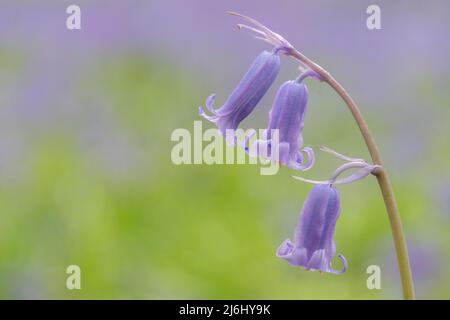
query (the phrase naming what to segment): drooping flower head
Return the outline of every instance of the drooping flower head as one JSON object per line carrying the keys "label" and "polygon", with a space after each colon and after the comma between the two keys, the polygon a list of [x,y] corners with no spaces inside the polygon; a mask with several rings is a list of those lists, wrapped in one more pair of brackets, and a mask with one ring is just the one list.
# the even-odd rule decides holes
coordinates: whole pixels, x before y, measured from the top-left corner
{"label": "drooping flower head", "polygon": [[336,271],[332,266],[332,260],[336,252],[336,247],[333,239],[337,220],[340,214],[340,203],[339,192],[330,184],[327,185],[316,185],[307,197],[300,215],[300,221],[295,230],[293,241],[289,240],[285,240],[280,246],[277,251],[277,256],[286,260],[291,264],[295,266],[301,266],[308,270],[315,271],[337,273],[344,273],[347,269],[347,263],[343,255],[339,255],[344,265],[343,271]]}
{"label": "drooping flower head", "polygon": [[[341,271],[335,270],[332,266],[332,261],[336,253],[336,246],[333,238],[337,221],[340,214],[340,198],[338,190],[333,186],[336,184],[343,184],[353,182],[362,179],[378,168],[380,166],[367,164],[364,160],[346,157],[328,148],[321,147],[321,150],[331,153],[340,158],[349,161],[337,169],[329,180],[325,181],[316,181],[295,177],[298,179],[315,184],[313,188],[306,199],[300,214],[300,220],[295,229],[293,240],[285,240],[280,246],[277,251],[277,256],[286,260],[291,264],[295,266],[301,266],[308,270],[333,273],[344,273],[347,269],[347,262],[343,255],[338,255],[344,266]],[[358,169],[357,172],[346,178],[338,179],[339,175],[350,169]]]}
{"label": "drooping flower head", "polygon": [[[303,81],[308,75],[316,76],[311,71],[301,75],[298,79],[285,82],[279,89],[277,93],[271,110],[269,114],[269,121],[267,129],[264,132],[262,139],[254,141],[248,149],[250,154],[277,161],[293,169],[306,171],[314,165],[314,154],[312,149],[308,147],[300,149],[303,145],[303,138],[302,134],[304,125],[304,120],[307,107],[308,97],[308,90]],[[308,161],[304,161],[302,151],[308,155]],[[278,133],[277,139],[272,139],[273,131]]]}
{"label": "drooping flower head", "polygon": [[199,107],[199,114],[208,120],[216,124],[222,134],[225,136],[227,129],[236,130],[241,122],[252,112],[268,90],[278,75],[280,68],[280,58],[278,54],[279,49],[275,49],[270,52],[266,51],[262,52],[255,60],[240,82],[219,110],[214,108],[215,95],[210,95],[206,101],[206,107],[212,114],[211,116],[207,115],[202,107]]}

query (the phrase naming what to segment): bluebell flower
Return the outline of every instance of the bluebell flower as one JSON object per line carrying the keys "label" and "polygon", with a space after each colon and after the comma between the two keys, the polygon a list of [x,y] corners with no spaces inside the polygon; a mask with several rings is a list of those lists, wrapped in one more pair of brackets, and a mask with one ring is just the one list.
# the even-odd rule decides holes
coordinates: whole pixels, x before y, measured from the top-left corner
{"label": "bluebell flower", "polygon": [[[361,159],[347,157],[329,148],[322,146],[320,149],[333,155],[347,162],[336,169],[329,180],[323,181],[312,180],[299,177],[293,177],[295,178],[315,185],[308,196],[301,211],[299,224],[296,226],[293,241],[289,240],[285,240],[280,246],[277,251],[277,256],[286,260],[293,265],[303,267],[308,270],[335,273],[339,274],[345,272],[348,266],[346,260],[343,255],[338,255],[344,266],[342,271],[336,271],[332,266],[332,261],[336,253],[336,246],[333,238],[337,221],[340,214],[340,195],[334,185],[351,183],[363,179],[381,167],[378,165],[372,165]],[[347,177],[339,179],[340,175],[349,170],[355,170],[357,171]]]}
{"label": "bluebell flower", "polygon": [[336,247],[333,239],[337,220],[340,214],[340,201],[339,192],[330,184],[320,184],[315,186],[307,197],[300,215],[300,221],[295,230],[293,241],[289,240],[285,240],[280,246],[277,251],[277,256],[288,261],[291,265],[300,266],[308,270],[315,271],[335,273],[344,273],[347,269],[347,262],[343,255],[338,255],[345,267],[340,271],[336,271],[332,266],[332,261],[336,252]]}
{"label": "bluebell flower", "polygon": [[[285,82],[279,89],[277,93],[271,110],[269,114],[269,121],[267,129],[264,131],[262,139],[254,141],[247,149],[250,155],[257,156],[276,161],[293,169],[306,171],[314,165],[314,152],[310,147],[302,148],[303,144],[303,137],[302,135],[308,99],[308,89],[302,80],[307,76],[312,74],[310,73],[300,75],[298,79]],[[302,152],[307,153],[307,160],[306,162]],[[278,134],[274,140],[274,133]]]}
{"label": "bluebell flower", "polygon": [[262,52],[255,60],[250,68],[220,109],[214,109],[215,94],[209,96],[206,101],[206,107],[212,114],[211,116],[206,114],[203,107],[199,107],[199,114],[208,120],[216,124],[222,134],[226,136],[226,130],[236,130],[241,122],[252,112],[268,90],[278,75],[280,68],[280,58],[278,54],[279,49],[275,49],[270,52],[266,51]]}

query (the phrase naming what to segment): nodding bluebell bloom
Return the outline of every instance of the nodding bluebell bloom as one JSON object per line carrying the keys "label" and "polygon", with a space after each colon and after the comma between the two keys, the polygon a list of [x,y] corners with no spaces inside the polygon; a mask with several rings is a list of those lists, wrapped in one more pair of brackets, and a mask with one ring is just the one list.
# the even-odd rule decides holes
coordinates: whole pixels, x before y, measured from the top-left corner
{"label": "nodding bluebell bloom", "polygon": [[[279,89],[277,93],[271,110],[269,114],[269,119],[268,128],[264,131],[262,139],[254,141],[251,146],[246,148],[250,155],[254,155],[269,159],[273,161],[277,161],[293,169],[305,171],[311,168],[314,163],[314,153],[312,149],[307,147],[300,150],[303,144],[302,130],[303,132],[305,113],[307,108],[308,96],[308,90],[306,86],[302,81],[308,76],[313,75],[313,70],[301,75],[298,79],[285,82]],[[273,139],[273,132],[278,132],[278,139]],[[309,161],[305,161],[302,151],[306,153]]]}
{"label": "nodding bluebell bloom", "polygon": [[286,260],[291,264],[295,266],[301,266],[308,270],[315,271],[335,273],[344,273],[347,269],[347,263],[343,255],[338,255],[345,267],[341,271],[337,271],[332,268],[332,260],[336,252],[336,248],[333,237],[337,220],[340,214],[340,199],[338,191],[330,184],[319,184],[314,187],[307,198],[300,214],[300,224],[296,227],[293,240],[285,240],[280,246],[277,251],[277,256]]}
{"label": "nodding bluebell bloom", "polygon": [[202,107],[199,107],[199,114],[208,120],[216,124],[222,134],[225,136],[227,129],[236,130],[241,122],[251,113],[259,102],[263,97],[278,75],[280,68],[280,58],[278,53],[279,49],[275,49],[270,52],[266,51],[262,52],[255,60],[250,68],[247,72],[221,108],[215,109],[213,105],[215,98],[214,94],[208,97],[206,101],[206,107],[212,114],[212,116],[207,115]]}
{"label": "nodding bluebell bloom", "polygon": [[[300,221],[295,230],[293,241],[289,240],[285,240],[280,246],[277,251],[277,256],[286,260],[293,265],[297,266],[301,266],[308,270],[335,273],[344,273],[347,269],[347,263],[343,255],[339,255],[344,265],[343,271],[337,271],[333,269],[331,264],[336,252],[335,244],[333,239],[335,228],[340,212],[340,199],[339,192],[335,189],[334,185],[351,183],[365,178],[370,174],[381,168],[379,165],[372,165],[361,159],[347,157],[329,148],[322,146],[320,149],[333,155],[347,162],[336,169],[330,179],[325,181],[319,181],[306,179],[299,177],[293,177],[295,178],[315,185],[308,196],[300,213]],[[357,171],[349,176],[338,180],[340,175],[349,170],[357,169]]]}

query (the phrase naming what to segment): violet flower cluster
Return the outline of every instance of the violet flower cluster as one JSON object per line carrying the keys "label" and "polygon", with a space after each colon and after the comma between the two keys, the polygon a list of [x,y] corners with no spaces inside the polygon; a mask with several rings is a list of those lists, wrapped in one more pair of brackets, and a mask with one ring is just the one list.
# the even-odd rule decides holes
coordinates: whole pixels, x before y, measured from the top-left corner
{"label": "violet flower cluster", "polygon": [[[294,265],[313,271],[336,273],[344,273],[347,269],[347,262],[343,255],[339,255],[343,265],[342,271],[336,271],[332,266],[332,261],[336,253],[334,238],[335,228],[340,212],[340,195],[335,185],[350,183],[365,178],[380,166],[372,165],[361,159],[347,157],[329,148],[321,147],[322,151],[329,153],[345,161],[332,175],[328,180],[323,181],[311,180],[299,177],[295,178],[315,185],[306,199],[300,214],[300,218],[292,239],[285,240],[277,250],[276,255]],[[313,167],[315,156],[312,148],[303,146],[303,131],[309,95],[307,87],[304,81],[309,76],[321,81],[320,75],[313,71],[300,66],[303,71],[297,79],[284,82],[277,92],[269,116],[267,128],[259,139],[251,141],[256,131],[246,137],[245,141],[242,145],[250,156],[261,157],[281,164],[295,170],[305,171]],[[215,94],[209,96],[206,101],[206,108],[212,115],[207,115],[203,107],[199,107],[199,115],[214,123],[230,144],[236,145],[235,132],[243,120],[251,114],[274,82],[280,70],[280,53],[290,56],[294,49],[284,38],[253,19],[236,13],[231,13],[247,20],[256,27],[239,24],[239,28],[251,30],[260,38],[273,46],[272,51],[264,51],[258,56],[237,86],[220,108],[214,109]],[[357,170],[346,178],[338,178],[347,170]]]}

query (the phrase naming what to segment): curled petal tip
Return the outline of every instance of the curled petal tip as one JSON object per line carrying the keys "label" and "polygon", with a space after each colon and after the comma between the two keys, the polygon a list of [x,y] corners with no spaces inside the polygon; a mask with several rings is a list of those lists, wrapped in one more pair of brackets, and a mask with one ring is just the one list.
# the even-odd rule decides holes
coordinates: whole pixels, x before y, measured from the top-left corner
{"label": "curled petal tip", "polygon": [[284,241],[283,241],[279,247],[276,252],[276,256],[282,258],[283,258],[291,254],[294,250],[294,244],[288,239]]}
{"label": "curled petal tip", "polygon": [[213,101],[215,99],[216,95],[217,94],[213,93],[209,96],[208,95],[207,101],[212,99]]}
{"label": "curled petal tip", "polygon": [[302,171],[306,171],[310,169],[314,166],[315,160],[315,154],[312,148],[310,147],[304,147],[301,151],[305,153],[307,156],[307,160],[305,164],[304,163]]}
{"label": "curled petal tip", "polygon": [[[315,160],[315,154],[312,148],[308,147],[304,147],[301,151],[298,151],[297,157],[297,161],[290,163],[289,167],[293,169],[302,171],[306,171],[310,169],[314,166]],[[301,152],[304,152],[307,156],[307,158],[306,163],[301,153]]]}
{"label": "curled petal tip", "polygon": [[214,105],[216,94],[213,93],[207,98],[205,104],[208,110],[214,115],[216,114],[216,110],[214,109]]}
{"label": "curled petal tip", "polygon": [[343,269],[341,271],[337,271],[337,274],[341,274],[346,272],[348,268],[348,264],[345,258],[342,254],[339,254],[338,256],[342,262],[343,264]]}
{"label": "curled petal tip", "polygon": [[208,120],[212,122],[214,122],[218,119],[217,118],[216,116],[210,116],[206,114],[202,106],[199,106],[198,113],[199,115]]}

